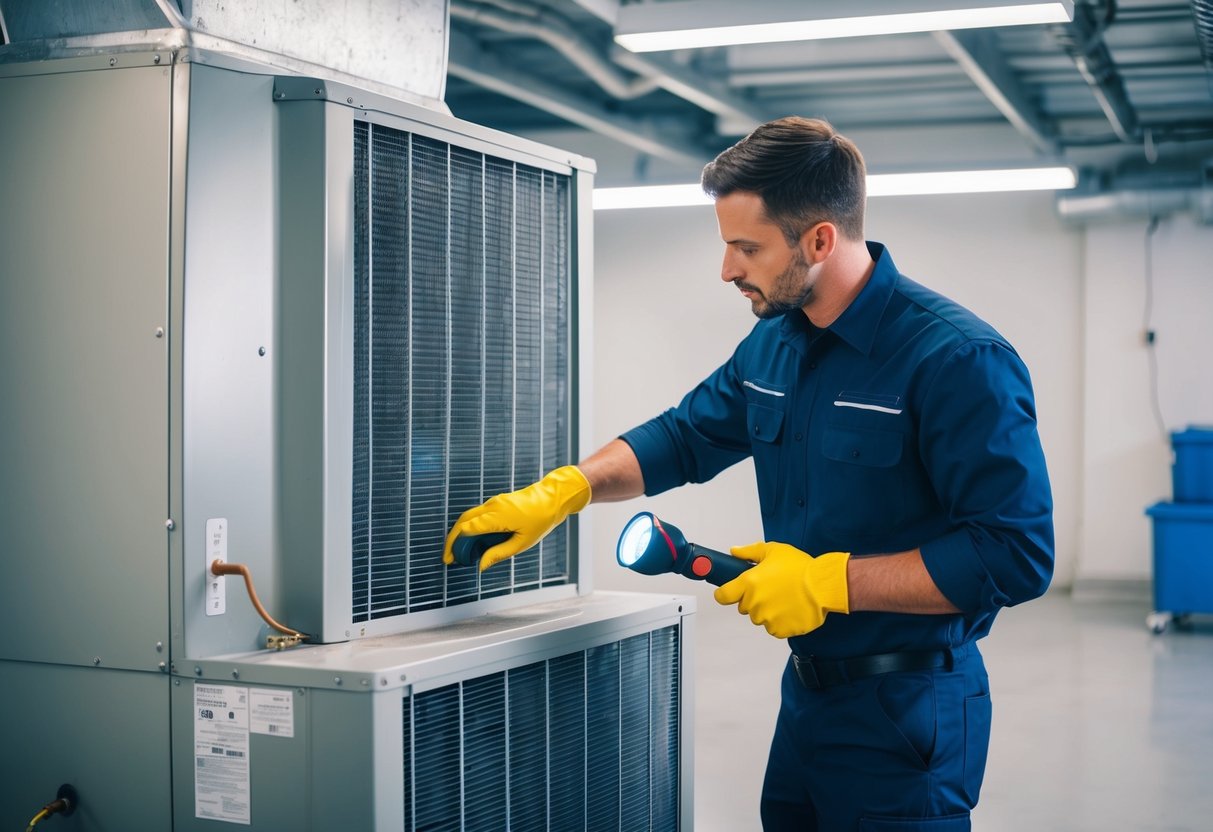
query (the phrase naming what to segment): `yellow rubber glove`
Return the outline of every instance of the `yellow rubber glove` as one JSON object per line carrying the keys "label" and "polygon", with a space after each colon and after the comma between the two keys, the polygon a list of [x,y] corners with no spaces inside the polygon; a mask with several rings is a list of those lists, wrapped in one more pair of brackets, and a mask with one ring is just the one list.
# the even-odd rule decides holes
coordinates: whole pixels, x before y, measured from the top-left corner
{"label": "yellow rubber glove", "polygon": [[442,560],[447,566],[455,562],[451,547],[459,535],[474,535],[493,532],[513,532],[513,537],[487,550],[480,560],[479,569],[483,571],[491,566],[533,546],[570,515],[582,510],[592,500],[590,483],[576,466],[569,465],[554,470],[539,481],[521,490],[494,496],[481,505],[465,511],[453,525],[446,538]]}
{"label": "yellow rubber glove", "polygon": [[737,604],[740,613],[749,615],[754,624],[764,626],[773,637],[786,638],[811,632],[823,624],[828,612],[849,613],[847,574],[848,553],[834,552],[814,557],[788,544],[760,542],[730,549],[732,555],[756,564],[737,578],[718,588],[713,595],[721,605]]}

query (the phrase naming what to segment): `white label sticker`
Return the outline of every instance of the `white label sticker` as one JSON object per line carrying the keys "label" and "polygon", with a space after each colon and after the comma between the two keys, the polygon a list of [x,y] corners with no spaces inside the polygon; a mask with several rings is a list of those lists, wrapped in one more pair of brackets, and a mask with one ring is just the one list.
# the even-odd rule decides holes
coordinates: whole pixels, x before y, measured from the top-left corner
{"label": "white label sticker", "polygon": [[253,733],[266,734],[279,737],[293,737],[293,692],[287,689],[250,688],[250,729]]}
{"label": "white label sticker", "polygon": [[249,747],[249,711],[247,687],[214,685],[194,683],[195,751],[195,817],[250,825]]}
{"label": "white label sticker", "polygon": [[206,616],[222,615],[225,611],[225,577],[212,574],[210,565],[216,560],[227,563],[227,553],[228,525],[226,518],[215,518],[206,520],[205,568],[204,577],[206,582],[205,601]]}

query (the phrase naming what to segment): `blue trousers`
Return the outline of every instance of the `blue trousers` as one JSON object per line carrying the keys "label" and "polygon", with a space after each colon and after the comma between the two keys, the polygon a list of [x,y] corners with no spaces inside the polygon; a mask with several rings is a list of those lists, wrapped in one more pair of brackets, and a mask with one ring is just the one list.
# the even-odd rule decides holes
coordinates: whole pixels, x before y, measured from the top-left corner
{"label": "blue trousers", "polygon": [[776,725],[762,793],[761,816],[765,832],[958,832],[971,829],[969,812],[977,802],[984,773],[990,730],[991,708],[986,670],[975,644],[956,648],[951,668],[882,674],[819,690],[806,689],[789,661],[782,678],[782,702]]}

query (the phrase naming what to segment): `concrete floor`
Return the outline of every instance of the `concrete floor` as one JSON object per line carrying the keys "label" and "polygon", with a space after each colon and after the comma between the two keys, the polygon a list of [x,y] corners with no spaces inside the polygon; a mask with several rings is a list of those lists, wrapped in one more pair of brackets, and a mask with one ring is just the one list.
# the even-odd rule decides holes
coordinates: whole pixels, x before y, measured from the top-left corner
{"label": "concrete floor", "polygon": [[[1078,600],[1059,590],[1024,606],[1003,611],[981,646],[990,674],[994,724],[984,788],[972,821],[980,832],[1047,830],[1051,832],[1194,832],[1213,829],[1213,619],[1197,616],[1188,627],[1155,636],[1146,628],[1147,602]],[[698,605],[694,676],[696,680],[695,826],[696,832],[759,830],[758,801],[767,748],[778,704],[777,681],[787,654],[785,645],[707,599]]]}

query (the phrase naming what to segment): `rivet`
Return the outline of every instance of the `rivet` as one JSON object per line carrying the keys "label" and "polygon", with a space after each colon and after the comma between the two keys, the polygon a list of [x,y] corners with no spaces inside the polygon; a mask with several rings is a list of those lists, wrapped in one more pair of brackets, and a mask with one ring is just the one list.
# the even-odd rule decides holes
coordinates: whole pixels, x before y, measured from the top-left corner
{"label": "rivet", "polygon": [[113,57],[112,56],[109,60],[109,66],[113,67],[117,64],[117,59]]}
{"label": "rivet", "polygon": [[166,670],[166,663],[162,661],[158,664],[159,669],[162,671]]}
{"label": "rivet", "polygon": [[93,662],[94,666],[99,666],[101,662],[101,661],[100,657],[95,657],[93,658]]}
{"label": "rivet", "polygon": [[202,675],[202,668],[199,666],[195,666],[193,670],[195,675],[200,676]]}
{"label": "rivet", "polygon": [[261,356],[265,356],[267,351],[265,347],[261,346],[258,350],[258,355]]}
{"label": "rivet", "polygon": [[166,529],[172,531],[175,527],[175,523],[171,518],[165,521],[165,525]]}
{"label": "rivet", "polygon": [[318,96],[322,94],[322,88],[318,88],[314,89],[314,95]]}
{"label": "rivet", "polygon": [[162,652],[163,650],[163,643],[158,641],[156,644],[156,648],[157,652]]}
{"label": "rivet", "polygon": [[281,100],[285,98],[285,92],[279,91],[274,92],[274,99]]}
{"label": "rivet", "polygon": [[153,63],[157,65],[161,63],[161,57],[158,53],[153,56]]}
{"label": "rivet", "polygon": [[340,685],[344,684],[342,678],[338,676],[339,677],[334,677],[334,680],[335,684]]}
{"label": "rivet", "polygon": [[238,679],[239,677],[239,670],[237,669],[233,669],[231,673],[231,674],[234,679]]}
{"label": "rivet", "polygon": [[348,104],[353,104],[354,100],[352,96],[346,98],[346,100]]}
{"label": "rivet", "polygon": [[386,678],[381,678],[380,681],[381,686],[386,686],[387,682]]}
{"label": "rivet", "polygon": [[155,337],[159,339],[164,337],[165,331],[162,327],[157,327],[155,331]]}
{"label": "rivet", "polygon": [[369,680],[365,679],[361,679],[361,685],[365,687],[370,685],[369,684]]}
{"label": "rivet", "polygon": [[180,679],[174,679],[174,685],[176,686],[180,686]]}

